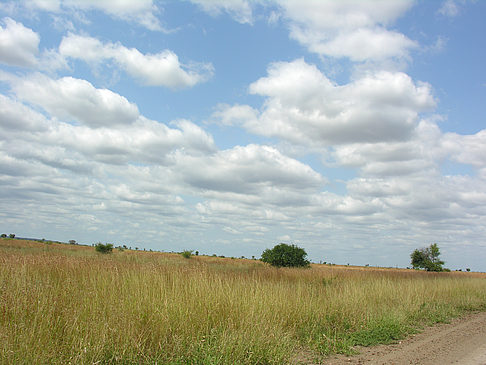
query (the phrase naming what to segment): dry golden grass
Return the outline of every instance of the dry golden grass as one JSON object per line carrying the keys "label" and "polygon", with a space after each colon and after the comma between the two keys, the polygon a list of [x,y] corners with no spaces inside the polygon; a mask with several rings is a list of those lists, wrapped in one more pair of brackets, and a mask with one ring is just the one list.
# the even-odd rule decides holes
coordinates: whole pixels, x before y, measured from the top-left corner
{"label": "dry golden grass", "polygon": [[486,309],[486,282],[484,274],[466,273],[428,273],[405,270],[312,265],[311,269],[276,269],[253,260],[227,259],[200,256],[185,260],[180,255],[127,250],[107,255],[96,253],[92,247],[11,240],[0,240],[0,362],[6,364],[105,364],[109,363],[186,364],[281,364],[295,361],[295,354],[303,351],[318,357],[334,352],[347,352],[355,344],[370,344],[389,341],[409,333],[421,325],[446,320],[465,311]]}

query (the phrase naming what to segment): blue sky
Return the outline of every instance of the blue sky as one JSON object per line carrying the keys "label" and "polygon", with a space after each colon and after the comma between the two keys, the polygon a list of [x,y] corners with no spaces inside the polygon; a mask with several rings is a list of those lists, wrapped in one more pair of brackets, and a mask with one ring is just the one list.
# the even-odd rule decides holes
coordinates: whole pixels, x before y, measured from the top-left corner
{"label": "blue sky", "polygon": [[353,1],[241,0],[136,1],[36,0],[0,1],[0,231],[25,236],[88,243],[105,242],[166,251],[195,250],[207,254],[252,257],[282,241],[304,247],[312,261],[407,267],[413,250],[437,242],[448,267],[486,271],[486,77],[485,2],[461,0],[428,1],[388,0]]}

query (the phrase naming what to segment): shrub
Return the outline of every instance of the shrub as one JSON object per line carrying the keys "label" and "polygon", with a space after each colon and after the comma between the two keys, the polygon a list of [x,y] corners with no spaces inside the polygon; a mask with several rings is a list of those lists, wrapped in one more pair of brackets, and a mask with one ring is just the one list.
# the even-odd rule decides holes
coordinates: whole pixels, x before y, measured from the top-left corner
{"label": "shrub", "polygon": [[9,234],[9,238],[13,238],[11,239],[15,238],[15,234]]}
{"label": "shrub", "polygon": [[107,243],[108,244],[97,243],[95,246],[95,250],[98,252],[105,254],[112,253],[113,248],[113,244]]}
{"label": "shrub", "polygon": [[277,267],[310,267],[310,262],[304,258],[308,255],[303,248],[298,247],[294,245],[289,245],[284,243],[280,243],[272,249],[266,249],[262,254],[261,261],[265,262]]}
{"label": "shrub", "polygon": [[5,234],[1,234],[1,238],[5,238],[8,236]]}
{"label": "shrub", "polygon": [[187,259],[191,258],[192,254],[193,251],[191,250],[185,250],[181,252],[181,255],[185,258]]}

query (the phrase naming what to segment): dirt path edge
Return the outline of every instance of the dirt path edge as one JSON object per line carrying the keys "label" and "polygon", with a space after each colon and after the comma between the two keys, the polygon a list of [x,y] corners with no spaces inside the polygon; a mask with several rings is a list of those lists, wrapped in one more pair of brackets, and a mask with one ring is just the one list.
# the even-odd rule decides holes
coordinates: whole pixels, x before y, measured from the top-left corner
{"label": "dirt path edge", "polygon": [[387,365],[391,364],[398,365],[422,364],[435,365],[459,364],[464,365],[486,365],[486,312],[476,312],[453,320],[447,324],[440,324],[424,329],[421,333],[413,335],[408,338],[391,345],[382,345],[371,347],[358,347],[359,354],[354,356],[346,356],[340,355],[331,357],[323,361],[322,364],[331,365],[354,364]]}

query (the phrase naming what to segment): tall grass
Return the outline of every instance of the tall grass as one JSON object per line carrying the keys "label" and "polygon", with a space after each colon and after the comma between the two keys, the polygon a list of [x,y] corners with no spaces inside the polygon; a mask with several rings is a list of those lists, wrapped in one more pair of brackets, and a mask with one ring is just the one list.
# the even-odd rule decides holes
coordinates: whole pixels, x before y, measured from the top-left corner
{"label": "tall grass", "polygon": [[355,344],[368,345],[398,339],[424,325],[445,320],[469,310],[486,310],[486,277],[440,273],[436,274],[399,270],[352,269],[315,265],[310,269],[275,269],[251,260],[236,260],[193,256],[189,261],[178,255],[126,251],[105,255],[97,254],[93,248],[54,244],[32,243],[10,240],[0,240],[0,362],[6,364],[110,364],[279,364],[296,362],[301,352],[317,357],[334,352],[349,352]]}

